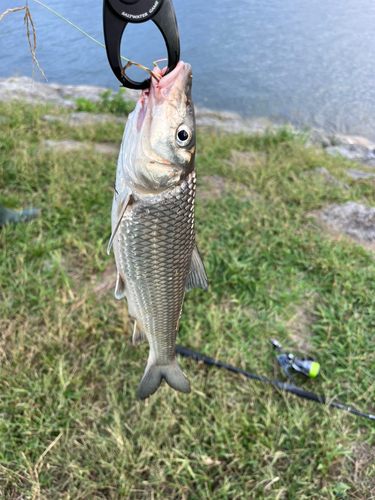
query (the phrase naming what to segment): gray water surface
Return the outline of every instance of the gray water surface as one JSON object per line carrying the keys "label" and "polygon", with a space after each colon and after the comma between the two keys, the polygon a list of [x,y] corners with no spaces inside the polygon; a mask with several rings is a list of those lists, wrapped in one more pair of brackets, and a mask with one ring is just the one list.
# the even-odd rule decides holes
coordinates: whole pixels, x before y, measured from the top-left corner
{"label": "gray water surface", "polygon": [[[192,64],[194,72],[194,97],[196,104],[214,109],[236,111],[245,117],[264,116],[301,125],[322,127],[328,131],[362,135],[375,139],[375,102],[374,79],[375,41],[375,2],[371,0],[332,0],[328,2],[323,0],[174,0],[181,35],[182,59]],[[30,1],[30,6],[37,32],[37,57],[50,82],[101,85],[117,89],[118,84],[107,63],[105,51],[44,8]],[[32,67],[22,12],[7,15],[0,23],[0,77],[7,77],[17,74],[32,76]],[[152,22],[139,26],[130,26],[122,45],[122,55],[151,67],[153,60],[165,57],[166,52],[160,35]],[[102,42],[102,0],[45,0],[49,6]],[[23,4],[14,0],[0,0],[0,12]],[[142,80],[143,73],[132,74]],[[35,68],[35,79],[41,79]]]}

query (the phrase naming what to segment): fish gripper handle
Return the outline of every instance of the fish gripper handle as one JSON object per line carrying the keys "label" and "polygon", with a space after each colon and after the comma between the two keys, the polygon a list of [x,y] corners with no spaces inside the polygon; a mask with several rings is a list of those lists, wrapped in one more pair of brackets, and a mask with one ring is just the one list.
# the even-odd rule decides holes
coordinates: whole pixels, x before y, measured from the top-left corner
{"label": "fish gripper handle", "polygon": [[103,7],[103,23],[105,44],[108,60],[112,70],[117,78],[122,84],[125,87],[133,89],[147,89],[150,85],[150,77],[142,82],[136,82],[127,77],[123,69],[120,51],[123,34],[128,23],[141,23],[151,20],[155,23],[162,35],[166,44],[168,55],[168,67],[165,75],[172,71],[178,64],[180,57],[180,43],[177,22],[172,0],[104,0]]}

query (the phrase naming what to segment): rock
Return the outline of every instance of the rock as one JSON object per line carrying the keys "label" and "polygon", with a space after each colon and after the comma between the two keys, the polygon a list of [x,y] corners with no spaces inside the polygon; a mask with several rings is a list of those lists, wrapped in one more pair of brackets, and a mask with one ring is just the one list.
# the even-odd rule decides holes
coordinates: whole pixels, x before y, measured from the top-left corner
{"label": "rock", "polygon": [[345,144],[340,146],[334,146],[326,148],[327,153],[332,156],[340,156],[347,159],[352,160],[359,160],[364,158],[367,152],[367,151],[360,147],[355,146],[351,145],[346,146]]}
{"label": "rock", "polygon": [[311,135],[307,145],[308,146],[316,144],[323,146],[326,152],[332,156],[340,156],[346,159],[354,161],[370,166],[375,166],[375,144],[365,137],[359,136],[348,136],[339,134],[329,137],[324,131],[317,129],[312,129]]}
{"label": "rock", "polygon": [[364,164],[369,165],[375,165],[375,145],[365,138],[357,136],[336,136],[336,140],[341,143],[338,145],[326,148],[326,152],[333,156],[338,156]]}
{"label": "rock", "polygon": [[[89,86],[83,86],[63,85],[52,83],[50,86],[56,89],[56,90],[63,99],[71,99],[83,98],[88,99],[94,102],[98,102],[101,98],[101,94],[105,93],[109,89],[105,87]],[[141,92],[136,90],[130,89],[126,89],[124,93],[124,100],[128,100],[136,102],[139,97]],[[115,94],[117,92],[112,92]]]}
{"label": "rock", "polygon": [[196,122],[198,126],[206,129],[217,130],[228,133],[239,133],[252,134],[257,133],[264,134],[267,129],[276,129],[278,126],[264,118],[260,118],[249,120],[245,120],[235,113],[223,111],[222,112],[209,110],[205,108],[196,108]]}
{"label": "rock", "polygon": [[[85,86],[62,85],[55,83],[41,83],[33,80],[27,77],[16,77],[7,79],[0,79],[0,101],[5,101],[13,99],[25,100],[30,103],[40,102],[42,104],[53,104],[57,106],[73,110],[77,108],[74,99],[82,97],[96,102],[100,99],[100,95],[109,90],[105,87]],[[127,89],[123,99],[135,101],[138,99],[140,92]]]}
{"label": "rock", "polygon": [[360,136],[350,136],[338,134],[334,138],[334,145],[357,146],[358,146],[370,152],[374,151],[375,147],[375,144],[368,139],[364,137]]}
{"label": "rock", "polygon": [[79,112],[77,113],[70,113],[66,115],[43,115],[41,120],[52,122],[57,122],[59,121],[71,127],[89,126],[95,124],[117,123],[126,124],[128,118],[124,117],[119,117],[109,114],[97,114],[85,112]]}
{"label": "rock", "polygon": [[354,169],[349,169],[347,170],[346,171],[347,175],[356,180],[363,179],[367,179],[375,177],[375,174],[373,174],[369,173]]}
{"label": "rock", "polygon": [[76,105],[72,100],[63,98],[56,87],[56,84],[48,84],[36,82],[26,77],[16,77],[18,78],[0,79],[0,101],[7,101],[12,99],[25,100],[30,103],[40,102],[44,104],[48,103],[67,108],[68,109],[76,109]]}
{"label": "rock", "polygon": [[64,152],[79,151],[90,149],[92,149],[101,154],[114,155],[118,156],[120,148],[121,147],[111,143],[88,143],[77,141],[72,140],[56,141],[50,140],[46,140],[42,143],[45,150],[50,151]]}
{"label": "rock", "polygon": [[375,207],[368,206],[349,201],[347,203],[340,205],[333,205],[324,210],[321,214],[322,220],[330,227],[336,231],[349,236],[358,241],[369,243],[375,243]]}
{"label": "rock", "polygon": [[337,179],[331,174],[329,173],[325,167],[318,167],[312,171],[308,171],[304,174],[323,177],[328,183],[335,184],[343,188],[348,189],[349,187],[348,185],[342,182]]}
{"label": "rock", "polygon": [[319,145],[325,148],[329,147],[333,145],[333,139],[326,134],[323,130],[317,129],[312,129],[310,133],[310,137],[308,143],[309,147],[311,145]]}

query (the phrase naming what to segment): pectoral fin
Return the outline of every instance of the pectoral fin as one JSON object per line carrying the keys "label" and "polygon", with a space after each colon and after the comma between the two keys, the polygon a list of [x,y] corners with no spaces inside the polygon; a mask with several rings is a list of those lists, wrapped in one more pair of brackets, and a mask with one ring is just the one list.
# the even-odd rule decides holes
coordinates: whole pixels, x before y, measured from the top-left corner
{"label": "pectoral fin", "polygon": [[136,321],[135,320],[134,326],[133,337],[132,342],[135,347],[148,340],[146,335],[140,328]]}
{"label": "pectoral fin", "polygon": [[110,252],[113,242],[115,236],[120,226],[123,217],[131,199],[131,193],[128,193],[125,197],[120,206],[120,214],[118,218],[117,223],[114,229],[113,229],[111,237],[108,245],[107,250],[109,256]]}
{"label": "pectoral fin", "polygon": [[204,265],[198,250],[196,246],[195,247],[192,256],[191,266],[189,272],[185,285],[185,289],[187,292],[195,288],[200,288],[207,291],[209,284]]}
{"label": "pectoral fin", "polygon": [[120,274],[119,272],[117,275],[117,278],[115,292],[115,297],[118,301],[119,300],[125,297],[126,293],[125,283],[124,280]]}

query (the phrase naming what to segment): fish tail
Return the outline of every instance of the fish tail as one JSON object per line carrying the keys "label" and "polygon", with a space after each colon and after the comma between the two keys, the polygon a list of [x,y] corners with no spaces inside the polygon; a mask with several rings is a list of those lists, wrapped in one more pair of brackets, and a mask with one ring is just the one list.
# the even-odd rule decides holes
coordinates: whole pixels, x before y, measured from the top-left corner
{"label": "fish tail", "polygon": [[177,358],[169,365],[159,366],[149,361],[139,386],[138,391],[138,397],[141,399],[145,399],[154,394],[159,387],[164,378],[169,385],[169,386],[178,391],[184,393],[190,393],[190,385],[188,380],[178,363]]}

